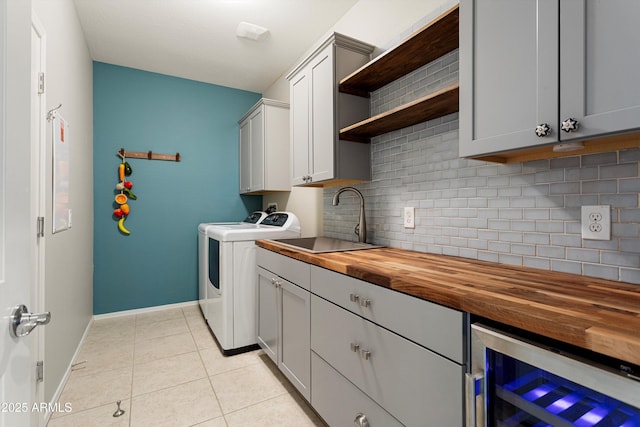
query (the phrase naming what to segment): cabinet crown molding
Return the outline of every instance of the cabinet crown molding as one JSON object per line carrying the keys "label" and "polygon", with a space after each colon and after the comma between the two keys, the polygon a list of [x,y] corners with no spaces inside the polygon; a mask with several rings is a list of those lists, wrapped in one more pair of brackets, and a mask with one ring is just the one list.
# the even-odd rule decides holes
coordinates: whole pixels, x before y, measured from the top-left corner
{"label": "cabinet crown molding", "polygon": [[370,55],[374,51],[375,46],[366,43],[340,33],[335,32],[331,34],[323,41],[309,52],[304,55],[304,59],[299,63],[286,75],[286,79],[289,80],[303,68],[321,51],[329,45],[334,44],[361,54]]}

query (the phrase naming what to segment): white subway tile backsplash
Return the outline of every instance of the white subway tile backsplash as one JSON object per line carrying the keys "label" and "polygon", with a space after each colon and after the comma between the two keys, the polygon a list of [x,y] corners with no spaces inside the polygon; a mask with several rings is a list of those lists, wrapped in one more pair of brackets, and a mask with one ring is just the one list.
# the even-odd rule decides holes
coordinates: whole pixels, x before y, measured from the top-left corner
{"label": "white subway tile backsplash", "polygon": [[[458,158],[458,113],[372,138],[372,181],[356,185],[365,196],[369,241],[388,246],[438,254],[444,254],[630,282],[640,284],[640,149],[583,155],[511,164],[498,164]],[[377,114],[457,81],[458,52],[454,51],[373,93],[370,99],[371,114]],[[357,198],[344,197],[339,206],[332,206],[331,199],[337,188],[327,188],[324,192],[324,234],[332,237],[357,240],[353,230],[358,218]],[[585,240],[581,238],[580,207],[584,205],[610,205],[612,210],[612,241]],[[415,206],[416,229],[403,228],[402,213],[405,206]]]}

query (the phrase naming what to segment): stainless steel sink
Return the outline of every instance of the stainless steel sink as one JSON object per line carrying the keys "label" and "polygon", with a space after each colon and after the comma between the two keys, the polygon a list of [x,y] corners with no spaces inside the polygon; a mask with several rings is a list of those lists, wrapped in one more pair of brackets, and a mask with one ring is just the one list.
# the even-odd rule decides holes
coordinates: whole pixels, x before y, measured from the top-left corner
{"label": "stainless steel sink", "polygon": [[307,252],[314,253],[323,253],[349,251],[370,249],[383,247],[366,243],[348,241],[326,237],[310,237],[308,238],[274,239],[271,240],[283,245]]}

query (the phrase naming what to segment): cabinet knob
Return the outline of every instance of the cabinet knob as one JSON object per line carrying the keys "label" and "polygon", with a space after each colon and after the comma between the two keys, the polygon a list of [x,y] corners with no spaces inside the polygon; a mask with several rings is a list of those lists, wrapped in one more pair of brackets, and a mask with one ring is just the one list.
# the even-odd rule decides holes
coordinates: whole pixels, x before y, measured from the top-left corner
{"label": "cabinet knob", "polygon": [[365,350],[360,350],[360,354],[363,359],[365,360],[369,360],[371,357],[371,351]]}
{"label": "cabinet knob", "polygon": [[573,132],[577,130],[579,126],[579,122],[574,118],[568,118],[562,122],[561,127],[562,130],[568,133]]}
{"label": "cabinet knob", "polygon": [[358,352],[360,348],[360,345],[356,343],[351,343],[350,346],[351,351],[354,352]]}
{"label": "cabinet knob", "polygon": [[552,130],[550,126],[548,124],[544,123],[540,124],[536,127],[535,132],[538,137],[543,137],[548,136],[550,135]]}
{"label": "cabinet knob", "polygon": [[370,307],[371,303],[371,300],[366,298],[360,300],[360,304],[361,306],[366,308]]}
{"label": "cabinet knob", "polygon": [[370,427],[370,425],[365,415],[361,413],[358,413],[355,418],[354,421],[354,425],[358,427]]}
{"label": "cabinet knob", "polygon": [[360,298],[360,296],[356,294],[351,293],[349,297],[351,302],[359,302]]}

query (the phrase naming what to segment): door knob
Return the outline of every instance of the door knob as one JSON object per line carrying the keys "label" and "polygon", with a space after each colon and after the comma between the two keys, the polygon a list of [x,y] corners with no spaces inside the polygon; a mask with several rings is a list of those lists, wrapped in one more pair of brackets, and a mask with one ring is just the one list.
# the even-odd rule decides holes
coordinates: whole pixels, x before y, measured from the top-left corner
{"label": "door knob", "polygon": [[569,118],[565,120],[564,120],[561,125],[561,129],[566,132],[573,132],[577,130],[579,126],[579,121],[574,118]]}
{"label": "door knob", "polygon": [[550,135],[552,130],[550,126],[546,123],[542,123],[536,127],[535,132],[538,137],[544,137]]}
{"label": "door knob", "polygon": [[50,322],[51,316],[50,312],[47,312],[35,314],[29,313],[28,308],[24,305],[15,306],[11,316],[11,332],[13,337],[23,337],[29,335],[36,326],[48,324]]}

